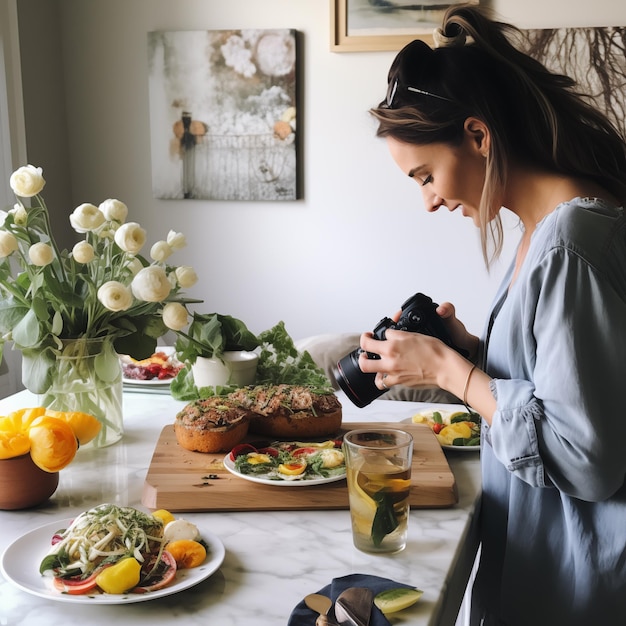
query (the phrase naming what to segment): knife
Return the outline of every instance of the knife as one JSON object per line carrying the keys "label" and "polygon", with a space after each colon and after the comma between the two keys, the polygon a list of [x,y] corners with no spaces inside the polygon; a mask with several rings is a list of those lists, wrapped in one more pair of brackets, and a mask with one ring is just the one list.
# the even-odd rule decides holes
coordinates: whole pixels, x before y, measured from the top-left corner
{"label": "knife", "polygon": [[352,587],[347,589],[339,595],[335,603],[335,616],[342,626],[346,624],[349,626],[368,626],[369,624],[374,595],[371,589],[360,587]]}

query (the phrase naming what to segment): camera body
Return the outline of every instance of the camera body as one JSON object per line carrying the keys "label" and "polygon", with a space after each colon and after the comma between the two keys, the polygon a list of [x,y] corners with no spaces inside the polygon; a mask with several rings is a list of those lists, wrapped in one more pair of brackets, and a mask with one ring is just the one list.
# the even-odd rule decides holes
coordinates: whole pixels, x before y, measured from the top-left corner
{"label": "camera body", "polygon": [[[386,340],[385,334],[388,329],[419,333],[436,337],[466,357],[468,352],[453,344],[441,319],[436,312],[437,304],[433,302],[431,298],[421,293],[417,293],[404,302],[399,320],[395,322],[389,318],[383,318],[376,326],[373,331],[373,338],[380,340]],[[363,408],[387,391],[378,389],[375,384],[375,373],[363,373],[360,369],[358,363],[359,355],[364,351],[358,348],[339,360],[333,373],[339,385],[353,403],[358,407]],[[368,359],[379,359],[378,354],[368,353]]]}

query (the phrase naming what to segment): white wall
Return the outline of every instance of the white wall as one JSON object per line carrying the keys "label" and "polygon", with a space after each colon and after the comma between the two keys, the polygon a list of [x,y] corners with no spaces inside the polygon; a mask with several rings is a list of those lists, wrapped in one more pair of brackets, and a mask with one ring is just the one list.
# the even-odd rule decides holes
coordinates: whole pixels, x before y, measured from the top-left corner
{"label": "white wall", "polygon": [[[128,203],[132,218],[148,228],[150,242],[163,237],[170,228],[186,233],[189,246],[171,261],[195,266],[201,281],[189,295],[205,298],[200,310],[227,313],[242,319],[257,333],[283,319],[294,339],[317,333],[370,330],[381,317],[394,312],[406,297],[419,290],[440,301],[451,300],[472,332],[481,332],[484,316],[506,263],[498,264],[489,276],[483,266],[476,228],[458,213],[425,214],[418,187],[394,168],[383,142],[374,137],[374,125],[367,112],[386,92],[386,73],[395,53],[332,53],[329,48],[329,0],[59,0],[73,205],[116,197]],[[300,202],[264,203],[155,200],[151,193],[148,84],[146,33],[152,30],[188,30],[231,28],[296,28],[302,35],[301,63],[302,97],[298,113],[299,131],[303,133],[304,194]],[[626,25],[626,4],[607,0],[575,4],[568,0],[553,0],[549,4],[535,0],[501,0],[494,5],[502,17],[524,27],[610,25]],[[503,257],[508,264],[519,231],[510,228]],[[28,37],[28,23],[20,24],[21,37]]]}

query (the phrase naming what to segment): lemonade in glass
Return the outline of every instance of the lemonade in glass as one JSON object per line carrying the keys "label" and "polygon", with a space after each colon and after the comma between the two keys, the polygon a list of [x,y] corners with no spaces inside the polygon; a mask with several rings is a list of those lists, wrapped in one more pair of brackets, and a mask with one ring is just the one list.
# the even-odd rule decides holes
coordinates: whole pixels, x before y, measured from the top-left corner
{"label": "lemonade in glass", "polygon": [[409,495],[411,483],[411,469],[413,438],[409,433],[395,429],[374,429],[352,430],[344,436],[344,452],[346,460],[347,480],[354,545],[361,551],[391,553],[400,551],[406,546],[409,511]]}

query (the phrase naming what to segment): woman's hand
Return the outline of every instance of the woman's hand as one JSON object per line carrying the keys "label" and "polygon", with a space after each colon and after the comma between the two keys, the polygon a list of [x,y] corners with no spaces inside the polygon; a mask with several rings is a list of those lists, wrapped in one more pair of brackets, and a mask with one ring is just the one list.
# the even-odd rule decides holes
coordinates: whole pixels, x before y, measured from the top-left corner
{"label": "woman's hand", "polygon": [[437,307],[436,312],[441,318],[452,341],[458,347],[467,351],[469,360],[474,361],[476,357],[478,349],[479,341],[478,337],[468,332],[464,324],[456,318],[455,308],[453,304],[446,302]]}
{"label": "woman's hand", "polygon": [[[438,338],[418,333],[388,329],[385,332],[385,340],[375,339],[370,331],[361,335],[360,346],[364,352],[359,355],[359,366],[362,372],[376,374],[375,383],[379,389],[383,390],[399,384],[410,387],[436,386],[449,392],[474,408],[489,424],[495,408],[495,399],[490,389],[490,377],[484,372],[474,367],[471,362]],[[477,337],[468,333],[464,325],[456,318],[454,307],[449,303],[445,303],[438,307],[437,312],[442,318],[454,344],[468,351],[471,359],[476,357],[479,341]],[[380,358],[368,358],[368,353],[378,354]],[[399,318],[399,313],[394,318],[396,322]]]}
{"label": "woman's hand", "polygon": [[[385,333],[386,340],[382,341],[375,339],[371,332],[365,333],[361,336],[360,346],[365,352],[359,356],[359,367],[365,373],[379,373],[376,378],[376,384],[381,390],[388,386],[400,384],[411,387],[426,386],[439,386],[439,375],[450,353],[457,354],[454,350],[435,337],[417,333],[387,329]],[[379,355],[381,359],[372,359],[367,356],[367,352]]]}

